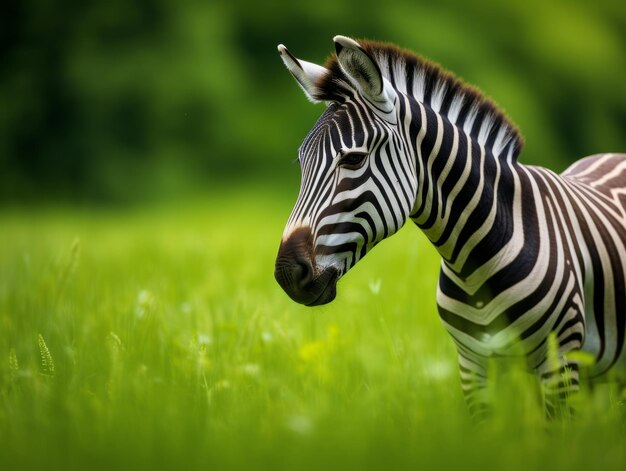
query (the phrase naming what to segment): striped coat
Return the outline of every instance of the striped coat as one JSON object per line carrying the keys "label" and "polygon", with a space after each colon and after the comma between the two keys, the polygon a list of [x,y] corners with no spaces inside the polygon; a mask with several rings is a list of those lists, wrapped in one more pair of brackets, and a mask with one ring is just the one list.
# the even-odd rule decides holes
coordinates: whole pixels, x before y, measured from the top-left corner
{"label": "striped coat", "polygon": [[[409,218],[425,233],[442,258],[437,297],[439,315],[457,347],[462,386],[471,412],[476,416],[486,411],[487,361],[492,357],[525,355],[529,367],[542,381],[548,415],[555,414],[561,398],[578,388],[578,365],[567,353],[584,348],[596,358],[593,374],[600,377],[617,363],[622,363],[626,318],[626,154],[602,154],[580,160],[560,175],[541,167],[525,166],[517,160],[524,143],[515,125],[484,95],[431,62],[391,45],[335,37],[336,54],[323,66],[296,59],[282,44],[278,49],[286,65],[311,102],[324,101],[329,105],[299,149],[302,178],[301,190],[281,240],[275,268],[276,280],[295,301],[311,306],[333,301],[338,280],[381,240],[396,233]],[[558,344],[558,361],[547,361],[551,336]]]}

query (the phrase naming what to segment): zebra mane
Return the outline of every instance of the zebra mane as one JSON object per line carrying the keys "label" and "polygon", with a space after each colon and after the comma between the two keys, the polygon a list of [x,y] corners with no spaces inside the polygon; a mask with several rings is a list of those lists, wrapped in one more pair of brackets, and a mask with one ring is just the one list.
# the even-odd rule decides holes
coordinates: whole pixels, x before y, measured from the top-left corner
{"label": "zebra mane", "polygon": [[[359,39],[360,46],[377,62],[382,74],[399,92],[412,96],[420,102],[429,106],[435,111],[447,117],[449,121],[460,126],[469,135],[477,138],[479,143],[491,149],[494,155],[499,155],[508,148],[514,158],[518,156],[524,144],[523,138],[517,127],[496,104],[478,89],[465,83],[439,65],[409,51],[401,49],[394,45]],[[321,77],[316,85],[319,92],[314,98],[323,101],[343,102],[351,91],[350,82],[338,63],[337,57],[334,53],[326,62],[325,66],[330,72]]]}

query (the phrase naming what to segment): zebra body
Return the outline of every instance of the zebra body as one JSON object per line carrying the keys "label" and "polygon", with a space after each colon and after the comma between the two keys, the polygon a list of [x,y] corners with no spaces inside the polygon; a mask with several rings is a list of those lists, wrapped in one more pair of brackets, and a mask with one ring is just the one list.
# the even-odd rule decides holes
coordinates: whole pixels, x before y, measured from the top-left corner
{"label": "zebra body", "polygon": [[[302,172],[301,191],[283,234],[275,269],[276,280],[294,300],[312,306],[334,300],[337,280],[381,240],[396,233],[409,218],[420,227],[443,258],[436,299],[441,320],[457,345],[462,385],[471,413],[478,414],[485,409],[484,391],[489,357],[525,355],[529,366],[543,382],[548,412],[552,414],[556,398],[578,388],[578,365],[566,353],[584,348],[596,357],[594,375],[601,375],[624,360],[623,348],[626,322],[626,154],[605,154],[584,158],[559,175],[544,168],[524,165],[516,160],[524,142],[515,127],[487,98],[437,66],[394,46],[357,41],[339,36],[335,38],[336,54],[324,67],[296,59],[282,46],[278,47],[284,62],[311,101],[325,101],[329,105],[298,151]],[[547,361],[551,331],[558,341],[558,362]]]}

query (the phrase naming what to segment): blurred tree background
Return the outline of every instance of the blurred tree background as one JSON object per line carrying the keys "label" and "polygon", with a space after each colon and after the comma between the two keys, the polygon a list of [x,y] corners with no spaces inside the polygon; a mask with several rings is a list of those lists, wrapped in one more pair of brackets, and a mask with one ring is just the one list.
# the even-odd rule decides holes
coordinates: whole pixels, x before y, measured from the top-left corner
{"label": "blurred tree background", "polygon": [[486,92],[502,106],[523,131],[527,144],[521,160],[561,170],[578,157],[604,151],[626,151],[626,9],[622,2],[607,0],[442,1],[360,1],[273,2],[198,0],[99,0],[87,1],[5,0],[0,8],[0,200],[5,204],[62,200],[82,202],[119,203],[164,198],[254,181],[274,187],[279,183],[297,187],[300,173],[293,162],[298,145],[323,109],[309,104],[283,67],[275,47],[284,42],[297,56],[319,63],[332,51],[332,36],[341,34],[393,42],[438,62]]}

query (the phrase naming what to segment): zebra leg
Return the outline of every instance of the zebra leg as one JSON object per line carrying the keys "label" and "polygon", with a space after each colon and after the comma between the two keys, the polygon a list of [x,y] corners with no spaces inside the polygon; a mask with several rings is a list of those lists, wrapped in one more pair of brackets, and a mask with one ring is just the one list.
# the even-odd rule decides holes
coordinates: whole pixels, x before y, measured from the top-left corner
{"label": "zebra leg", "polygon": [[475,423],[482,423],[487,419],[491,410],[487,387],[487,368],[485,360],[476,357],[470,358],[461,351],[458,352],[458,361],[462,391],[467,405],[470,416]]}
{"label": "zebra leg", "polygon": [[541,384],[544,401],[545,412],[547,420],[552,420],[556,418],[572,418],[574,411],[568,402],[568,398],[579,390],[579,368],[577,363],[562,360],[550,368],[540,368],[537,372],[539,376]]}

